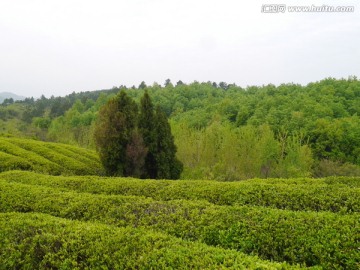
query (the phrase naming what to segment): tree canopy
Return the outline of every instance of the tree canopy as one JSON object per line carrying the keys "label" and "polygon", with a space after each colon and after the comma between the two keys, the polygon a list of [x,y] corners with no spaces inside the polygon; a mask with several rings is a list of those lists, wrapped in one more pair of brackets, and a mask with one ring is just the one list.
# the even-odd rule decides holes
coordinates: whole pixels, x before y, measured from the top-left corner
{"label": "tree canopy", "polygon": [[[151,164],[156,164],[156,139],[153,133],[158,129],[155,124],[157,117],[156,109],[158,105],[170,120],[172,132],[178,150],[176,157],[184,163],[183,178],[212,178],[232,180],[256,177],[282,177],[308,175],[316,176],[339,175],[360,175],[360,82],[354,75],[346,79],[327,78],[304,86],[290,83],[278,85],[249,86],[245,88],[223,82],[195,82],[188,84],[179,81],[174,84],[168,78],[163,85],[154,82],[151,86],[142,83],[141,87],[128,88],[122,85],[111,89],[71,94],[65,97],[40,98],[36,100],[31,98],[0,106],[0,131],[11,134],[73,144],[89,148],[96,148],[94,135],[98,121],[101,117],[100,108],[122,90],[139,105],[137,128],[131,133],[133,144],[127,151],[131,154],[133,162],[142,156],[134,156],[134,148],[140,151],[141,139],[146,146],[144,165],[147,173],[141,172],[142,177],[154,177],[158,174]],[[252,153],[247,146],[255,144],[257,149],[249,160],[244,153]],[[254,141],[255,137],[262,146],[265,141],[272,147],[259,147]],[[151,104],[143,94],[151,95]],[[267,156],[272,153],[265,161],[261,156]]]}

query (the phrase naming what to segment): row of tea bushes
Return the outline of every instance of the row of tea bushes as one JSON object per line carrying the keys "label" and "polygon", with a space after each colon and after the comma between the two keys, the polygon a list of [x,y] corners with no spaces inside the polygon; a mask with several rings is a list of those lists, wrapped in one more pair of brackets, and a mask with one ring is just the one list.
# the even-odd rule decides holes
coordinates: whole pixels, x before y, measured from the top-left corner
{"label": "row of tea bushes", "polygon": [[257,254],[263,259],[273,260],[281,262],[286,261],[293,264],[298,263],[309,266],[320,266],[326,269],[358,269],[360,259],[359,246],[360,214],[344,215],[328,212],[307,212],[303,211],[295,212],[261,207],[239,206],[217,206],[205,201],[155,201],[149,198],[111,195],[97,195],[85,193],[67,192],[65,190],[0,181],[0,212],[41,212],[64,218],[105,223],[120,226],[142,227],[149,228],[191,241],[200,241],[210,245],[234,249],[249,254]]}
{"label": "row of tea bushes", "polygon": [[[0,165],[0,171],[5,171],[9,168],[22,169],[31,170],[42,173],[47,173],[51,171],[53,175],[57,175],[61,174],[62,168],[61,166],[31,151],[28,151],[18,146],[13,144],[9,139],[0,137],[0,151],[4,156],[4,161]],[[15,163],[14,158],[21,160],[21,163]],[[4,154],[6,154],[7,158],[6,160]],[[4,165],[6,161],[7,166]]]}
{"label": "row of tea bushes", "polygon": [[339,183],[326,184],[327,179],[323,180],[313,180],[314,184],[308,185],[309,179],[304,180],[306,184],[302,184],[299,179],[296,184],[290,180],[289,185],[280,178],[278,182],[272,179],[270,184],[265,180],[251,180],[240,182],[221,182],[201,180],[183,180],[179,181],[165,180],[144,180],[124,178],[78,177],[74,177],[50,176],[28,172],[13,171],[0,174],[0,179],[12,182],[18,182],[28,184],[67,188],[75,191],[82,192],[124,195],[130,195],[151,197],[157,200],[169,200],[180,199],[195,200],[202,199],[218,205],[249,205],[260,206],[299,211],[326,211],[346,213],[360,213],[360,189]]}
{"label": "row of tea bushes", "polygon": [[[61,164],[61,166],[77,172],[79,175],[86,174],[90,170],[98,168],[98,171],[95,170],[91,173],[94,174],[101,173],[98,155],[93,151],[88,150],[78,147],[63,144],[55,143],[45,143],[41,141],[31,140],[27,140],[16,138],[11,139],[11,141],[14,144],[24,149],[40,155],[58,164]],[[74,160],[79,162],[74,164]]]}
{"label": "row of tea bushes", "polygon": [[18,170],[29,170],[32,168],[32,164],[31,164],[25,159],[21,157],[5,153],[0,151],[0,173],[1,171]]}
{"label": "row of tea bushes", "polygon": [[0,213],[0,255],[1,269],[301,269],[296,266],[291,266],[285,263],[275,263],[261,260],[254,256],[248,256],[233,250],[226,250],[221,248],[211,247],[204,244],[185,241],[164,234],[143,229],[121,228],[95,223],[71,221],[37,213]]}
{"label": "row of tea bushes", "polygon": [[342,177],[332,176],[324,179],[324,182],[329,185],[342,184],[346,185],[350,187],[356,188],[360,188],[360,177]]}
{"label": "row of tea bushes", "polygon": [[19,170],[26,170],[55,175],[65,174],[66,175],[92,175],[103,174],[102,166],[95,152],[71,146],[60,144],[42,142],[28,139],[14,138],[0,137],[0,158],[2,162],[0,164],[0,172],[3,171],[18,169]]}
{"label": "row of tea bushes", "polygon": [[281,184],[294,185],[305,185],[309,186],[316,185],[322,185],[326,186],[331,185],[342,185],[355,188],[360,188],[360,177],[338,176],[331,176],[323,178],[279,178],[257,179],[251,179],[245,180],[242,182],[261,183],[265,183],[273,185]]}

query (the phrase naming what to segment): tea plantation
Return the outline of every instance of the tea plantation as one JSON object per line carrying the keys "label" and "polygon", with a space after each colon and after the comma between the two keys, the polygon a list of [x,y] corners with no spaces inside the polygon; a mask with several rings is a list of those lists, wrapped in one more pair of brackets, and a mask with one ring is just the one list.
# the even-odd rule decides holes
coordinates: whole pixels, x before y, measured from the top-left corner
{"label": "tea plantation", "polygon": [[17,169],[33,171],[53,175],[96,175],[103,174],[103,170],[96,152],[64,144],[42,142],[34,140],[0,136],[0,172]]}
{"label": "tea plantation", "polygon": [[222,182],[199,180],[143,180],[128,178],[114,178],[95,176],[103,173],[98,158],[94,152],[66,145],[14,138],[0,137],[0,269],[307,269],[360,269],[360,178],[347,177],[280,179],[256,179],[239,182]]}

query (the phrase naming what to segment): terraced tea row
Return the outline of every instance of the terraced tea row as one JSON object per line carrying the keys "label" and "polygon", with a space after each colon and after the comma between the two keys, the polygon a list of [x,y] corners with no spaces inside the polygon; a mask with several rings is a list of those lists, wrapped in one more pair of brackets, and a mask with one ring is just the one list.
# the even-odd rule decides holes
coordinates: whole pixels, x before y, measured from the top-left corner
{"label": "terraced tea row", "polygon": [[13,171],[0,174],[0,178],[9,182],[17,182],[35,185],[42,185],[52,187],[60,187],[82,192],[124,195],[131,195],[151,197],[157,200],[169,200],[180,199],[197,200],[202,199],[218,205],[253,205],[283,209],[306,211],[327,211],[347,213],[355,213],[360,212],[360,189],[351,184],[356,183],[358,179],[345,178],[343,182],[326,179],[319,179],[313,180],[305,179],[289,180],[289,184],[283,180],[252,180],[228,183],[212,181],[196,180],[191,181],[151,180],[141,180],[122,178],[78,177],[49,176],[28,172]]}
{"label": "terraced tea row", "polygon": [[96,175],[103,174],[102,166],[95,152],[67,145],[54,143],[48,143],[27,139],[0,137],[0,171],[17,170],[15,169],[26,170],[55,175],[65,174],[66,175]]}
{"label": "terraced tea row", "polygon": [[342,268],[347,269],[358,269],[360,258],[358,250],[359,232],[359,214],[343,215],[327,212],[318,213],[314,212],[295,212],[261,207],[239,206],[217,206],[205,201],[155,201],[149,198],[108,195],[97,195],[85,193],[79,193],[45,187],[0,181],[0,212],[41,212],[64,218],[105,223],[120,226],[142,227],[149,228],[191,241],[200,241],[209,245],[233,249],[250,254],[258,254],[261,258],[292,263],[300,263],[309,266],[320,266],[326,269]]}
{"label": "terraced tea row", "polygon": [[142,229],[124,228],[118,228],[111,226],[91,223],[71,221],[42,214],[0,213],[0,260],[2,269],[146,269],[227,269],[301,269],[284,263],[274,263],[261,260],[254,256],[248,256],[232,250],[227,250],[181,240],[167,235]]}

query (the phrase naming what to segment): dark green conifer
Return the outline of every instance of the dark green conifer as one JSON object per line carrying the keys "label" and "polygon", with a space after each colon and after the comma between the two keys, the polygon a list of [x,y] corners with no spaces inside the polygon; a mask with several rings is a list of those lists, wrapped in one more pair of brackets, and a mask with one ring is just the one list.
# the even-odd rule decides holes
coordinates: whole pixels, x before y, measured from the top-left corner
{"label": "dark green conifer", "polygon": [[176,153],[177,149],[174,142],[174,138],[171,132],[171,128],[166,116],[164,112],[157,105],[155,117],[156,121],[157,141],[155,154],[155,158],[157,166],[157,179],[178,179],[183,169],[183,165],[176,157]]}
{"label": "dark green conifer", "polygon": [[140,108],[139,123],[138,125],[140,133],[142,136],[145,144],[148,150],[147,154],[145,158],[145,173],[141,176],[144,178],[150,178],[154,179],[157,178],[157,174],[156,153],[157,146],[156,148],[157,137],[156,126],[156,121],[154,111],[154,107],[147,91],[145,91],[144,95],[141,99]]}
{"label": "dark green conifer", "polygon": [[116,97],[108,101],[106,105],[103,106],[99,112],[98,120],[94,134],[96,146],[107,175],[116,176],[122,176],[127,175],[125,168],[127,162],[126,149],[132,138],[137,122],[138,109],[136,103],[122,90]]}
{"label": "dark green conifer", "polygon": [[159,107],[155,110],[149,95],[146,91],[141,100],[140,111],[138,115],[138,108],[135,102],[122,90],[118,95],[103,106],[99,113],[98,120],[95,131],[95,141],[102,162],[107,174],[113,176],[128,176],[158,179],[178,179],[184,166],[175,156],[177,150],[171,133],[171,129],[166,116]]}

